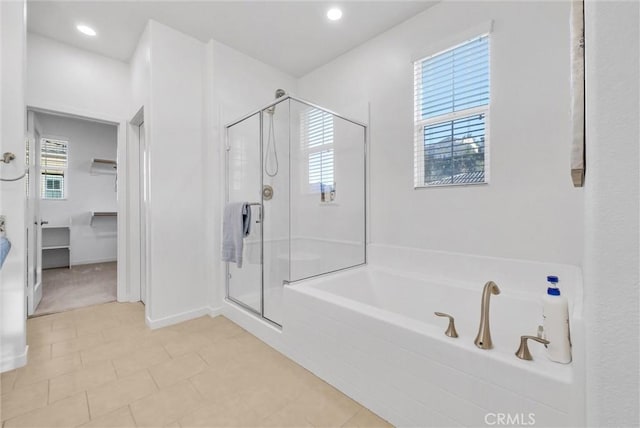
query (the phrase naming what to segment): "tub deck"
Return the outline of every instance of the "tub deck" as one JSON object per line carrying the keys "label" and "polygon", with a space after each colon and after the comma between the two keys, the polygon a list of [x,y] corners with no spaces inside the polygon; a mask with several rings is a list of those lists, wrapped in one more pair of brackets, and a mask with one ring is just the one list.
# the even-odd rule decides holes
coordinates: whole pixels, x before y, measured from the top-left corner
{"label": "tub deck", "polygon": [[[575,378],[576,364],[561,365],[548,360],[543,347],[536,343],[529,344],[534,361],[523,361],[514,356],[521,335],[536,333],[541,320],[541,304],[539,296],[498,283],[502,293],[491,297],[491,325],[494,349],[482,351],[473,344],[479,323],[481,294],[485,279],[478,282],[436,279],[423,274],[395,271],[386,267],[366,266],[293,284],[285,288],[286,315],[283,324],[283,335],[292,356],[312,371],[397,425],[442,426],[484,426],[486,414],[498,412],[528,416],[532,412],[538,426],[569,426],[577,424],[580,402],[574,398],[580,390]],[[455,317],[459,338],[455,339],[444,336],[447,320],[433,316],[434,311],[447,312]],[[580,332],[581,319],[574,318],[571,326]]]}

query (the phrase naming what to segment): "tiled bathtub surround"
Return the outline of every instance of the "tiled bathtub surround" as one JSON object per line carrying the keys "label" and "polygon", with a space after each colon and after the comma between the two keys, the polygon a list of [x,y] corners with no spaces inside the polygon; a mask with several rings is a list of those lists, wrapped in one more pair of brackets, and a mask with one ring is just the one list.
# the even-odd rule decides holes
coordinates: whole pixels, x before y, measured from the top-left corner
{"label": "tiled bathtub surround", "polygon": [[[396,425],[411,426],[485,426],[485,417],[493,413],[533,416],[539,426],[583,426],[584,352],[580,270],[576,267],[371,245],[368,266],[293,284],[285,288],[285,315],[282,342],[291,357]],[[535,335],[542,318],[541,298],[546,289],[546,274],[557,274],[561,279],[562,289],[570,298],[573,351],[573,363],[562,365],[549,361],[542,346],[530,344],[534,361],[519,360],[514,355],[521,335]],[[492,296],[491,325],[494,349],[481,351],[472,344],[478,328],[482,287],[487,280],[494,280],[502,290],[500,295]],[[433,311],[447,312],[456,317],[459,338],[453,339],[443,335],[447,322],[434,316]]]}
{"label": "tiled bathtub surround", "polygon": [[389,426],[386,422],[225,318],[206,316],[158,330],[149,330],[144,323],[144,307],[140,304],[110,303],[28,320],[29,363],[25,367],[2,374],[0,407],[3,428],[22,427],[88,427],[235,426]]}

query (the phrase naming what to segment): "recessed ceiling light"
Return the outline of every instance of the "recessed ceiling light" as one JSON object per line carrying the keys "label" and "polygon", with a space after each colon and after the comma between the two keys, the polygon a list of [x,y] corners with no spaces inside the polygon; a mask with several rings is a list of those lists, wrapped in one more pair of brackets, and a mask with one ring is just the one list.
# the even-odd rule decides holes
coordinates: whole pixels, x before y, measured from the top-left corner
{"label": "recessed ceiling light", "polygon": [[81,24],[80,24],[76,26],[77,30],[84,34],[88,36],[96,36],[96,31],[92,28],[88,26]]}
{"label": "recessed ceiling light", "polygon": [[342,11],[338,8],[333,8],[327,11],[327,17],[329,20],[336,21],[342,18]]}

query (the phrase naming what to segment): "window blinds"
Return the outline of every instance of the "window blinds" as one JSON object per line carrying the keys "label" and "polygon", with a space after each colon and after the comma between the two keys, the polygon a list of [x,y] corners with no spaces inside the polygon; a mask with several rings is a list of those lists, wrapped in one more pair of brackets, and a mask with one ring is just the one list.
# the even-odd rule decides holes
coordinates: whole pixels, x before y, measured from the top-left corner
{"label": "window blinds", "polygon": [[303,149],[308,152],[308,182],[313,190],[321,190],[322,185],[333,185],[334,181],[334,159],[333,144],[334,132],[333,115],[318,109],[313,108],[306,111],[302,116],[302,135]]}
{"label": "window blinds", "polygon": [[490,94],[489,67],[489,35],[484,35],[442,52],[414,63],[415,113],[415,183],[416,187],[434,185],[480,183],[486,181],[485,172],[485,134]]}

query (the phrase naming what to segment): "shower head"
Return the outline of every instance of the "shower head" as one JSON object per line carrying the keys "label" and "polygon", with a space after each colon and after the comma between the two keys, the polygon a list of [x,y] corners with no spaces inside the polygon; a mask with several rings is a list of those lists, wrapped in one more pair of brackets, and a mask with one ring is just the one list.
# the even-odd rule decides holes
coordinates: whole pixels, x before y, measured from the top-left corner
{"label": "shower head", "polygon": [[[286,95],[286,91],[282,89],[277,89],[275,93],[275,98],[277,99],[282,97]],[[275,105],[272,106],[266,109],[267,113],[271,114],[272,115],[275,111]]]}

